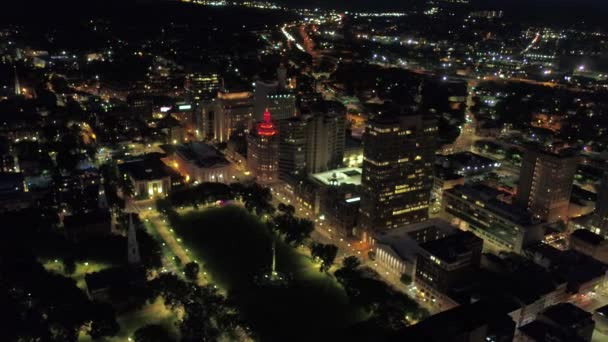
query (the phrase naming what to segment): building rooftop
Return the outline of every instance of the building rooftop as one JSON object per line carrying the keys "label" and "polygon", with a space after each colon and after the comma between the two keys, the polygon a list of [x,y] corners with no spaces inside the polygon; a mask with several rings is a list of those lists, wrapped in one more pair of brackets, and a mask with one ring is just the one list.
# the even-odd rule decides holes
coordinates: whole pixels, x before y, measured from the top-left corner
{"label": "building rooftop", "polygon": [[151,157],[143,157],[145,158],[132,160],[119,165],[120,173],[126,173],[136,180],[155,180],[171,176],[173,174],[170,170],[159,158]]}
{"label": "building rooftop", "polygon": [[435,165],[434,168],[434,177],[445,181],[450,181],[459,179],[464,178],[464,176],[459,174],[455,173],[453,169],[445,167],[441,165]]}
{"label": "building rooftop", "polygon": [[574,237],[592,245],[596,246],[600,244],[604,241],[603,237],[590,231],[586,229],[578,229],[573,232],[572,231],[571,237]]}
{"label": "building rooftop", "polygon": [[315,180],[325,185],[337,185],[348,184],[361,185],[362,168],[349,167],[345,168],[336,169],[314,174],[313,173],[311,177]]}
{"label": "building rooftop", "polygon": [[576,326],[588,324],[591,319],[592,314],[586,311],[581,309],[573,304],[568,302],[563,303],[559,303],[549,307],[543,311],[542,315],[554,322],[558,325],[564,327],[576,327]]}
{"label": "building rooftop", "polygon": [[505,202],[498,199],[499,196],[505,194],[501,191],[483,184],[466,185],[458,185],[451,189],[445,191],[447,193],[451,193],[464,198],[469,202],[480,203],[486,209],[498,215],[522,226],[529,226],[535,224],[533,221],[531,216],[524,207],[518,205]]}
{"label": "building rooftop", "polygon": [[374,238],[378,244],[387,245],[404,260],[415,258],[416,252],[420,250],[419,244],[434,240],[454,233],[458,231],[456,227],[441,219],[430,219],[422,222],[408,225],[377,234]]}
{"label": "building rooftop", "polygon": [[390,340],[393,341],[417,341],[438,342],[451,341],[463,336],[469,336],[471,332],[480,327],[488,326],[488,333],[498,333],[504,336],[512,336],[515,326],[513,320],[506,314],[509,309],[500,301],[481,300],[471,304],[461,305],[457,307],[434,315],[416,324],[403,329],[395,334]]}
{"label": "building rooftop", "polygon": [[518,328],[522,333],[536,341],[568,342],[584,342],[584,339],[576,335],[572,334],[568,334],[558,328],[547,323],[536,320]]}
{"label": "building rooftop", "polygon": [[450,263],[458,261],[460,256],[471,252],[471,247],[477,244],[483,245],[483,240],[481,239],[471,232],[460,231],[456,233],[443,238],[427,242],[421,245],[422,248],[430,253],[434,256],[443,261]]}
{"label": "building rooftop", "polygon": [[199,167],[211,167],[217,165],[225,166],[229,164],[225,157],[213,147],[207,144],[199,142],[192,142],[187,144],[178,145],[176,149],[176,153],[189,162],[194,163]]}
{"label": "building rooftop", "polygon": [[438,156],[436,163],[442,163],[444,167],[449,167],[458,172],[467,173],[472,173],[485,171],[489,171],[500,166],[500,162],[485,157],[471,152],[461,152],[439,157]]}

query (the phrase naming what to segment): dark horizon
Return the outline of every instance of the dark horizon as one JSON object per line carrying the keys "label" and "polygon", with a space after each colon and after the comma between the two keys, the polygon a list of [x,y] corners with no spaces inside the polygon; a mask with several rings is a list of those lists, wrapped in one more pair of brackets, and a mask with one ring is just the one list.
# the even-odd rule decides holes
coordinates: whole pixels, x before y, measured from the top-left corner
{"label": "dark horizon", "polygon": [[[582,0],[578,1],[566,0],[471,0],[470,4],[456,7],[473,10],[487,9],[504,10],[506,20],[520,21],[527,23],[537,23],[565,26],[577,25],[583,23],[587,26],[597,26],[604,29],[608,28],[604,18],[608,16],[608,2],[599,0]],[[25,0],[14,3],[6,4],[9,9],[0,13],[0,19],[11,22],[19,21],[23,18],[40,20],[44,22],[68,18],[74,18],[113,14],[117,11],[135,12],[134,6],[145,4],[166,4],[178,1],[172,0],[94,0],[88,1],[84,4],[73,0],[61,0],[50,2],[41,2],[37,0]],[[276,3],[294,7],[315,7],[348,11],[400,11],[411,10],[427,2],[422,0],[405,0],[397,2],[389,0],[275,0]]]}

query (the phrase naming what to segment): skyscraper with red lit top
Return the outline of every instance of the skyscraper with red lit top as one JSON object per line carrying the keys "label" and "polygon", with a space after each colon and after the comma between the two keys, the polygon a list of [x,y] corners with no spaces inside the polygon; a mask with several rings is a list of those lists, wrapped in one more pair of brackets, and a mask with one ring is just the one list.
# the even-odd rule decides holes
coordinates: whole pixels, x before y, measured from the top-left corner
{"label": "skyscraper with red lit top", "polygon": [[270,112],[266,110],[263,115],[263,120],[257,124],[255,128],[248,137],[247,142],[247,164],[249,169],[260,183],[271,183],[278,180],[278,132],[271,118]]}

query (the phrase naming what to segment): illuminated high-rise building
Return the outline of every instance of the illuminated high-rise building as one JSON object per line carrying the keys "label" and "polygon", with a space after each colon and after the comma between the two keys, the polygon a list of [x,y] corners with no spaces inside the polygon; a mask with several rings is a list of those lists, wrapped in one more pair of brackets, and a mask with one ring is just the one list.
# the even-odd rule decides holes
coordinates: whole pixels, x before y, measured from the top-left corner
{"label": "illuminated high-rise building", "polygon": [[287,182],[299,179],[306,176],[306,147],[307,143],[306,139],[306,135],[308,124],[308,118],[300,116],[278,121],[279,131],[279,178]]}
{"label": "illuminated high-rise building", "polygon": [[191,73],[186,76],[185,85],[185,89],[190,92],[190,94],[194,100],[208,99],[216,96],[218,91],[220,87],[220,76],[216,73],[211,72],[209,73]]}
{"label": "illuminated high-rise building", "polygon": [[525,152],[522,162],[516,200],[521,205],[526,207],[535,218],[546,222],[567,221],[569,205],[574,176],[578,167],[578,159],[573,150],[565,149],[556,152],[544,150],[534,146],[529,146]]}
{"label": "illuminated high-rise building", "polygon": [[346,111],[344,106],[338,102],[326,101],[321,101],[311,107],[311,114],[307,119],[306,142],[306,167],[308,173],[316,173],[342,166],[345,147]]}
{"label": "illuminated high-rise building", "polygon": [[260,183],[271,183],[278,180],[278,147],[279,145],[278,132],[271,118],[270,112],[266,110],[263,117],[263,121],[257,124],[255,129],[248,135],[247,144],[247,164],[249,169]]}
{"label": "illuminated high-rise building", "polygon": [[267,108],[273,113],[273,117],[276,121],[291,118],[297,115],[296,104],[296,97],[294,93],[288,90],[277,90],[277,91],[267,94],[266,100]]}
{"label": "illuminated high-rise building", "polygon": [[404,116],[387,114],[379,116],[370,120],[363,136],[363,155],[362,182],[363,192],[361,198],[360,225],[364,239],[367,232],[388,230],[406,224],[419,222],[427,219],[431,188],[433,184],[433,168],[437,127],[435,120],[423,115],[410,115]]}
{"label": "illuminated high-rise building", "polygon": [[296,107],[296,96],[291,90],[287,88],[287,69],[281,64],[277,70],[277,79],[260,79],[255,82],[254,87],[254,120],[259,121],[263,120],[263,113],[268,108],[272,113],[274,120],[281,120],[293,117],[297,114]]}
{"label": "illuminated high-rise building", "polygon": [[254,101],[254,121],[259,121],[263,120],[263,115],[265,112],[265,110],[269,108],[268,95],[274,93],[278,90],[278,82],[275,80],[256,80],[254,87],[253,95]]}
{"label": "illuminated high-rise building", "polygon": [[251,125],[252,121],[253,103],[251,92],[219,92],[217,98],[201,105],[202,127],[202,133],[204,138],[220,142],[227,142],[233,135],[243,136]]}

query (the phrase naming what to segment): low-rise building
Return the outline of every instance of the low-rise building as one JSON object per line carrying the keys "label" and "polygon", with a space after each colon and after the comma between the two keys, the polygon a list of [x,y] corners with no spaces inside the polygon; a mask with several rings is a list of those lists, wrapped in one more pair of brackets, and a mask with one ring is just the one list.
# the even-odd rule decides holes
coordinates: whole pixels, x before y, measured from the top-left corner
{"label": "low-rise building", "polygon": [[479,270],[483,245],[483,241],[472,233],[460,231],[442,238],[420,244],[420,251],[417,256],[416,261],[414,282],[422,294],[433,302],[438,304],[440,308],[449,308],[453,306],[453,301],[448,294],[453,289],[467,284],[472,276]]}
{"label": "low-rise building", "polygon": [[570,303],[560,303],[549,307],[542,311],[534,321],[518,328],[520,333],[516,341],[527,342],[542,342],[546,341],[565,342],[587,342],[591,341],[592,336],[595,324],[590,313],[581,309]]}
{"label": "low-rise building", "polygon": [[[170,193],[173,183],[172,178],[177,175],[157,157],[148,157],[144,156],[143,158],[132,160],[119,165],[119,169],[125,180],[130,181],[133,187],[133,193],[135,198],[142,199],[155,198],[159,197],[161,198],[165,197]],[[177,177],[181,178],[178,174]]]}
{"label": "low-rise building", "polygon": [[421,244],[443,238],[458,231],[458,229],[442,219],[430,219],[419,223],[408,225],[382,233],[376,234],[372,241],[374,245],[375,256],[375,260],[390,269],[400,274],[405,273],[413,279],[416,259],[421,250]]}
{"label": "low-rise building", "polygon": [[200,183],[207,182],[216,182],[229,183],[234,182],[237,176],[237,171],[233,165],[218,151],[210,145],[199,142],[192,142],[187,144],[178,145],[172,157],[167,158],[169,165],[178,171],[187,182],[196,182]]}
{"label": "low-rise building", "polygon": [[569,244],[571,249],[591,257],[601,262],[608,264],[608,241],[601,236],[585,229],[577,229],[570,235]]}
{"label": "low-rise building", "polygon": [[451,341],[466,342],[484,342],[488,341],[503,342],[511,342],[514,336],[515,324],[510,316],[506,314],[501,303],[482,300],[474,303],[462,305],[440,313],[397,332],[391,341],[410,341],[443,342]]}
{"label": "low-rise building", "polygon": [[461,152],[442,156],[438,156],[434,163],[450,169],[455,173],[465,176],[473,175],[483,173],[490,172],[500,167],[501,163],[486,157],[470,152]]}
{"label": "low-rise building", "polygon": [[357,224],[358,214],[360,202],[360,187],[350,184],[344,184],[339,186],[329,186],[320,188],[320,213],[329,226],[333,227],[338,235],[345,237],[350,237],[354,235],[354,229]]}
{"label": "low-rise building", "polygon": [[433,213],[441,210],[442,204],[443,192],[452,188],[458,185],[464,185],[465,181],[465,177],[462,175],[454,173],[451,169],[436,165],[434,169],[434,178],[433,187],[431,192],[432,210]]}
{"label": "low-rise building", "polygon": [[490,248],[499,251],[509,251],[517,253],[521,253],[523,247],[542,240],[544,235],[543,226],[533,221],[530,214],[522,207],[501,200],[502,192],[482,184],[456,186],[451,189],[444,191],[443,202],[444,211],[453,217],[455,223],[465,230],[469,230],[486,241]]}

